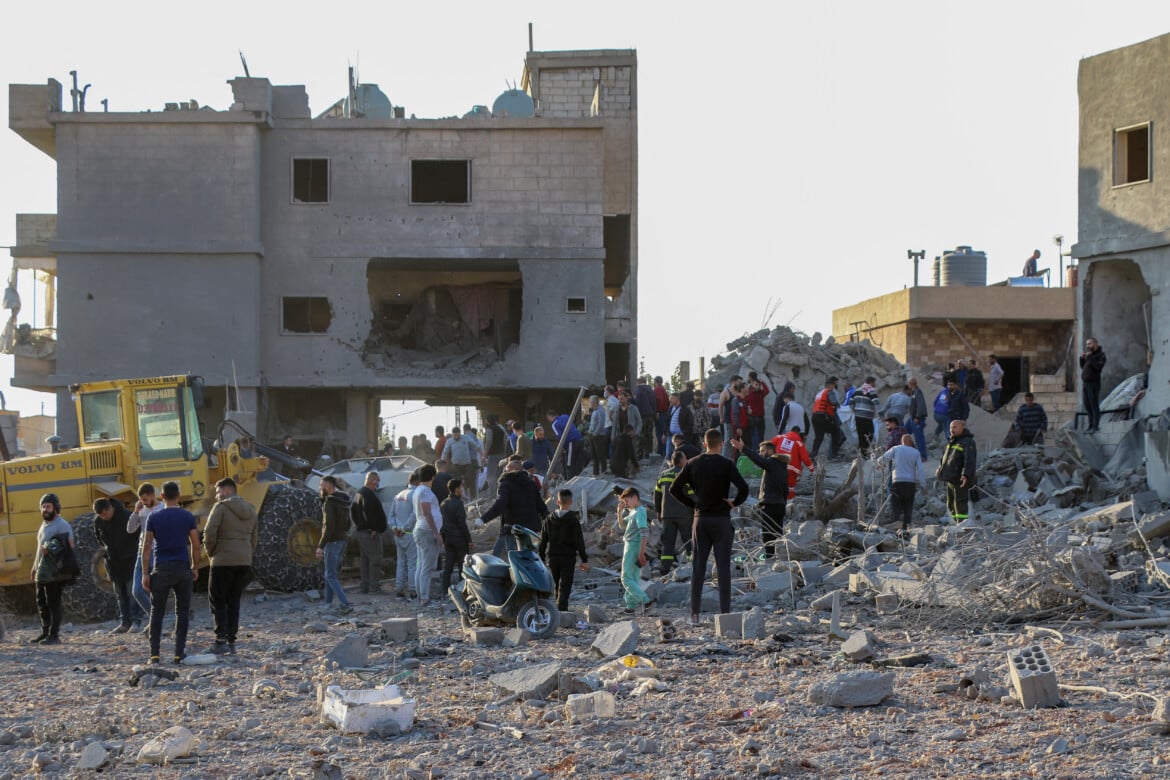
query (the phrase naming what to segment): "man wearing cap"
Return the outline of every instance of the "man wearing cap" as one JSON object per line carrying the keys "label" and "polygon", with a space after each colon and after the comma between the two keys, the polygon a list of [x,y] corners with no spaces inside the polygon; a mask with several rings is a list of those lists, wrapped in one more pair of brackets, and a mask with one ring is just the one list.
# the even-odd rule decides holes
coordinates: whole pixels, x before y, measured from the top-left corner
{"label": "man wearing cap", "polygon": [[29,578],[36,582],[36,603],[42,627],[41,634],[29,640],[32,644],[55,645],[60,643],[59,633],[63,615],[62,596],[63,590],[70,578],[65,574],[60,565],[65,555],[64,544],[73,549],[75,545],[71,524],[60,516],[60,501],[54,493],[46,493],[40,500],[42,523],[37,532],[36,539],[37,548]]}

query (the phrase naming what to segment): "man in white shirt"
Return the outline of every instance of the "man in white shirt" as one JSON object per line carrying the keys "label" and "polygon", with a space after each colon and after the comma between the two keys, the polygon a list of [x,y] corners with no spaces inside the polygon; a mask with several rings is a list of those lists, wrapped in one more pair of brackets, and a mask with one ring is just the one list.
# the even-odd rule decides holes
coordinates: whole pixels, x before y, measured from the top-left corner
{"label": "man in white shirt", "polygon": [[436,468],[429,464],[419,468],[419,485],[413,493],[413,502],[415,521],[413,536],[418,551],[415,587],[418,594],[420,607],[426,607],[431,603],[430,592],[432,578],[436,572],[438,552],[443,546],[441,535],[442,519],[439,502],[432,489],[432,485],[436,474]]}

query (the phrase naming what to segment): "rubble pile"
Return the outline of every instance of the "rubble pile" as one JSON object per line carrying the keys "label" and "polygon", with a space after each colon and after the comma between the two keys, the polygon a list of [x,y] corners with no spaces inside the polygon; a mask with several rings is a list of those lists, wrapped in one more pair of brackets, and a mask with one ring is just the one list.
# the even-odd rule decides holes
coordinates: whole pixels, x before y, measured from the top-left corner
{"label": "rubble pile", "polygon": [[832,336],[823,341],[820,333],[809,336],[784,326],[778,326],[770,330],[761,330],[728,343],[726,354],[713,357],[707,382],[710,389],[726,384],[732,375],[747,376],[750,371],[756,371],[777,392],[788,380],[796,384],[795,399],[802,404],[810,403],[829,375],[860,384],[866,376],[875,376],[877,392],[902,388],[906,378],[904,366],[892,355],[875,346],[867,340],[859,342],[836,342]]}

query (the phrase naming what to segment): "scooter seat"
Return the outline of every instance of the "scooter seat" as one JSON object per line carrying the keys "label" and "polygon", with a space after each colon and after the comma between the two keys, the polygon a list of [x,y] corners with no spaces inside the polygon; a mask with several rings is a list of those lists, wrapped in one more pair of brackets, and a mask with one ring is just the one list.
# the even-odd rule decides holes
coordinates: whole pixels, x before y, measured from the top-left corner
{"label": "scooter seat", "polygon": [[496,556],[484,553],[473,555],[473,564],[476,574],[485,579],[503,579],[509,577],[509,566],[505,561]]}

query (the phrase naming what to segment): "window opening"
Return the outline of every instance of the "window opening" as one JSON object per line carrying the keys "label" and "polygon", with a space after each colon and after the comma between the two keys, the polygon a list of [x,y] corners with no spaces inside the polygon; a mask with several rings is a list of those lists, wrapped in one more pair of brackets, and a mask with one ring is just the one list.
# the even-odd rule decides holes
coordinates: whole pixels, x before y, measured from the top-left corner
{"label": "window opening", "polygon": [[1114,186],[1150,181],[1150,124],[1115,130],[1114,137]]}
{"label": "window opening", "polygon": [[329,201],[329,159],[293,159],[293,201],[297,203],[325,203]]}
{"label": "window opening", "polygon": [[286,333],[306,334],[311,333],[326,333],[331,325],[332,312],[328,299],[323,297],[283,297],[282,302],[282,330]]}
{"label": "window opening", "polygon": [[470,160],[428,160],[411,160],[411,202],[416,204],[439,203],[458,204],[470,202],[471,189],[470,174]]}

